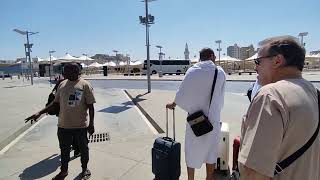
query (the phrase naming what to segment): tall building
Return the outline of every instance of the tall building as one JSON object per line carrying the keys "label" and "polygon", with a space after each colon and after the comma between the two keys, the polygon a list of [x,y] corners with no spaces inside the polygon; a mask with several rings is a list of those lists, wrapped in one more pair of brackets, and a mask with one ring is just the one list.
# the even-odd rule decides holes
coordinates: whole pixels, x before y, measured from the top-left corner
{"label": "tall building", "polygon": [[184,52],[185,58],[186,60],[191,59],[189,57],[190,53],[188,49],[188,44],[186,43],[185,47],[185,51]]}
{"label": "tall building", "polygon": [[255,51],[253,46],[252,44],[249,46],[245,47],[241,47],[236,44],[233,45],[235,46],[229,46],[227,49],[227,55],[231,57],[243,60],[248,58],[254,55]]}
{"label": "tall building", "polygon": [[255,51],[253,45],[251,44],[250,46],[246,47],[241,47],[240,50],[240,59],[244,60],[254,55],[255,53]]}
{"label": "tall building", "polygon": [[227,47],[227,55],[231,57],[239,59],[240,55],[240,47],[236,44],[233,45],[235,46],[231,46]]}

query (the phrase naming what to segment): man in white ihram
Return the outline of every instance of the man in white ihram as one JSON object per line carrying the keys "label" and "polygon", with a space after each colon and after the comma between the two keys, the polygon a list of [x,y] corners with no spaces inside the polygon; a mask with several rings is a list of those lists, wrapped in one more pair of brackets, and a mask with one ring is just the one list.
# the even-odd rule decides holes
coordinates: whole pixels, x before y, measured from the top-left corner
{"label": "man in white ihram", "polygon": [[[191,114],[201,110],[206,115],[213,126],[213,131],[198,137],[195,135],[188,123],[186,123],[185,146],[185,156],[188,174],[188,180],[194,180],[194,168],[201,169],[202,164],[206,162],[207,175],[206,180],[213,180],[214,165],[216,162],[219,148],[218,148],[220,136],[220,115],[224,102],[224,96],[226,77],[224,70],[221,67],[214,64],[216,58],[212,49],[208,48],[205,48],[200,51],[200,62],[189,68],[184,79],[181,84],[175,98],[174,102],[167,104],[166,107],[172,109],[177,105],[184,110]],[[213,81],[216,67],[218,73],[210,107],[209,110],[209,105]]]}

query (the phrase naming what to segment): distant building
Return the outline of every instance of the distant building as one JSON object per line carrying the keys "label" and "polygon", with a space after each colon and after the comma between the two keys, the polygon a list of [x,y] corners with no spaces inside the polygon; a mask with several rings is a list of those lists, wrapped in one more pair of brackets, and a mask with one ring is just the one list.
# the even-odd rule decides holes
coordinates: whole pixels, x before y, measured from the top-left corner
{"label": "distant building", "polygon": [[234,58],[241,59],[243,60],[248,58],[254,55],[255,54],[255,50],[252,44],[249,46],[245,47],[241,47],[236,44],[233,45],[235,46],[229,46],[227,49],[227,55]]}
{"label": "distant building", "polygon": [[185,59],[191,59],[189,57],[190,53],[188,49],[188,45],[186,42],[184,54],[185,55]]}
{"label": "distant building", "polygon": [[240,47],[236,44],[233,45],[235,46],[231,46],[227,47],[227,55],[231,57],[239,59],[240,57]]}
{"label": "distant building", "polygon": [[240,50],[240,59],[244,60],[245,59],[246,59],[254,55],[255,53],[255,51],[253,45],[251,44],[250,46],[246,47],[241,47]]}

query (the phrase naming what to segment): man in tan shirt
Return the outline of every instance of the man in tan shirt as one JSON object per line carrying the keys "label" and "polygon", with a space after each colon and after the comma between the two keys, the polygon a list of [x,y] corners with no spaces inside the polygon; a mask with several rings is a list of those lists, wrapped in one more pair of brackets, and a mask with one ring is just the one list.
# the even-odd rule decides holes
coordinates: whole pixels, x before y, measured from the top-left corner
{"label": "man in tan shirt", "polygon": [[303,146],[312,137],[316,130],[319,122],[318,101],[316,88],[309,82],[302,78],[302,70],[304,65],[305,55],[305,51],[292,37],[278,37],[267,40],[258,53],[258,57],[255,61],[256,65],[256,69],[259,75],[259,81],[263,87],[255,97],[250,105],[247,113],[243,119],[241,131],[241,141],[240,152],[238,160],[240,169],[241,179],[250,180],[268,180],[272,179],[281,180],[316,180],[320,179],[320,139],[318,135],[313,143],[302,155],[286,168],[274,175],[276,164],[287,158]]}
{"label": "man in tan shirt", "polygon": [[[42,110],[26,119],[26,122],[30,120],[35,122],[40,116],[40,115],[60,106],[60,110],[58,122],[58,136],[61,153],[61,172],[52,179],[56,180],[63,179],[68,175],[68,163],[70,159],[70,148],[74,137],[78,144],[81,155],[82,172],[81,173],[82,178],[87,178],[91,176],[91,173],[87,167],[89,159],[89,153],[87,133],[92,134],[94,133],[94,108],[93,104],[96,102],[93,93],[93,89],[88,82],[79,77],[80,69],[76,63],[69,63],[64,66],[63,74],[66,80],[62,81],[59,86],[54,100],[52,103]],[[87,110],[89,110],[89,116],[90,120],[87,119]]]}

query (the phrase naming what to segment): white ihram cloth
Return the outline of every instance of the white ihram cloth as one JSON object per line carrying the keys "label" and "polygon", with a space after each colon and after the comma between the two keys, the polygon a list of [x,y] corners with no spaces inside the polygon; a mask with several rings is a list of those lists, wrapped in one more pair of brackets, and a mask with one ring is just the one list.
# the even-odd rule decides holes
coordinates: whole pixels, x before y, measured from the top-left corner
{"label": "white ihram cloth", "polygon": [[[185,149],[185,156],[187,167],[200,169],[203,163],[213,164],[216,163],[219,147],[218,147],[220,139],[220,115],[224,102],[224,95],[226,76],[224,70],[219,66],[217,66],[211,61],[202,61],[189,68],[176,94],[175,103],[184,110],[191,114],[197,111],[202,110],[204,114],[208,117],[213,126],[213,131],[199,137],[195,136],[190,126],[186,120]],[[215,72],[215,67],[217,67],[218,73],[216,83],[210,108],[209,111],[209,106],[211,91]]]}

